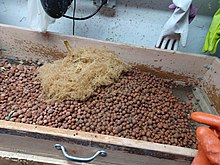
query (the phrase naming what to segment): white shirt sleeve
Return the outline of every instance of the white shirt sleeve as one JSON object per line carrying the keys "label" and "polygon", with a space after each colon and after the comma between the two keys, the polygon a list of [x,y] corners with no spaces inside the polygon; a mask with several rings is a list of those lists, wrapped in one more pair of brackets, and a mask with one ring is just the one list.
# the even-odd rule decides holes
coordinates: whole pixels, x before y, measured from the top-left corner
{"label": "white shirt sleeve", "polygon": [[39,0],[28,0],[28,16],[27,16],[29,24],[31,29],[36,31],[43,32],[47,31],[49,24],[51,24],[55,22],[55,19],[47,15],[47,14],[44,10],[41,4],[41,1]]}

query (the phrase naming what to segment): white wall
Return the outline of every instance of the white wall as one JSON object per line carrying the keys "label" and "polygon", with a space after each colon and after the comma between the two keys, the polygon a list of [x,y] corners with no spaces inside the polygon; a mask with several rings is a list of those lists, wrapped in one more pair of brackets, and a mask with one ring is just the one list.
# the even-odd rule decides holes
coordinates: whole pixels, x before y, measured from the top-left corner
{"label": "white wall", "polygon": [[[87,21],[76,21],[75,31],[76,35],[95,39],[112,41],[147,47],[154,47],[160,33],[162,27],[172,13],[167,7],[171,2],[171,0],[119,0],[115,12],[114,16],[111,11],[101,10],[103,11]],[[186,48],[180,46],[179,50],[181,51],[201,54],[204,41],[211,22],[213,15],[219,6],[216,0],[198,0],[193,2],[194,5],[199,8],[199,13],[190,25],[189,36]],[[0,23],[2,23],[24,27],[29,27],[27,19],[27,0],[0,0]],[[57,20],[55,24],[51,25],[48,30],[68,34],[72,34],[72,21],[62,17],[61,19]],[[76,17],[86,16],[94,12],[96,8],[91,0],[77,0],[77,10]],[[68,14],[71,15],[72,11],[68,11]]]}

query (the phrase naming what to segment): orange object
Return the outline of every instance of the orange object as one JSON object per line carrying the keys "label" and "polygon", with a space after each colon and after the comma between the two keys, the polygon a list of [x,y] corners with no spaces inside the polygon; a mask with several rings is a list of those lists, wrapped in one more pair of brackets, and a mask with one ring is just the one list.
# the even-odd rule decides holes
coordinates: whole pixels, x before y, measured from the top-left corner
{"label": "orange object", "polygon": [[220,139],[220,131],[217,131],[215,128],[211,127],[210,128],[219,139]]}
{"label": "orange object", "polygon": [[216,165],[220,165],[220,141],[214,132],[210,129],[204,126],[202,126],[197,128],[196,133],[198,140],[204,152],[204,153],[207,157],[211,163],[211,164]]}
{"label": "orange object", "polygon": [[205,124],[211,126],[215,128],[219,131],[220,131],[220,116],[218,116],[210,114],[203,112],[193,112],[191,115],[191,119],[192,119],[197,122],[200,123]]}
{"label": "orange object", "polygon": [[198,152],[194,159],[193,160],[192,164],[190,165],[211,165],[210,161],[209,161],[204,152],[200,144],[198,144]]}

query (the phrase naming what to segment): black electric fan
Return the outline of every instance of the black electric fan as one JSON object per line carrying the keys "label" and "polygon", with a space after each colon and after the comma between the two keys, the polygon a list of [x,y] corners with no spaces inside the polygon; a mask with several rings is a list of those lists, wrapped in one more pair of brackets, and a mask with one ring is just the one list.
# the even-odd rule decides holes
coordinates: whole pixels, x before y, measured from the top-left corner
{"label": "black electric fan", "polygon": [[57,19],[62,17],[66,12],[68,8],[71,4],[73,0],[41,0],[41,3],[44,10],[50,17]]}

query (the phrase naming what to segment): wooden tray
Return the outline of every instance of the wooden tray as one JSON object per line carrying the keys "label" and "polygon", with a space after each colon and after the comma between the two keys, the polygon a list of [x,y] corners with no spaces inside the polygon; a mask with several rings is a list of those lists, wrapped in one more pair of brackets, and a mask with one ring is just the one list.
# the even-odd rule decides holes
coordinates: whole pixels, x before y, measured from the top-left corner
{"label": "wooden tray", "polygon": [[[104,150],[109,154],[105,157],[100,156],[88,164],[101,164],[106,165],[110,164],[114,165],[118,164],[123,165],[143,164],[160,165],[164,164],[175,165],[173,164],[183,165],[190,164],[197,151],[192,149],[148,142],[97,134],[78,131],[69,130],[17,123],[0,121],[0,160],[6,164],[21,164],[26,162],[28,164],[78,164],[80,163],[68,161],[62,154],[61,151],[55,149],[54,144],[58,143],[64,145],[68,153],[75,156],[79,156],[83,157],[90,156],[98,150]],[[179,52],[167,51],[156,49],[151,49],[115,43],[99,41],[90,39],[72,36],[65,36],[60,34],[50,33],[39,33],[26,29],[0,24],[0,53],[0,57],[4,57],[14,59],[17,57],[21,59],[30,59],[53,60],[64,57],[67,53],[63,40],[67,39],[73,48],[77,48],[90,46],[101,47],[106,47],[114,51],[121,58],[127,62],[140,67],[166,78],[172,78],[179,81],[183,81],[190,80],[199,82],[202,90],[198,90],[194,91],[195,97],[199,97],[200,101],[201,110],[217,114],[220,112],[220,62],[218,58],[201,55],[188,54]]]}

